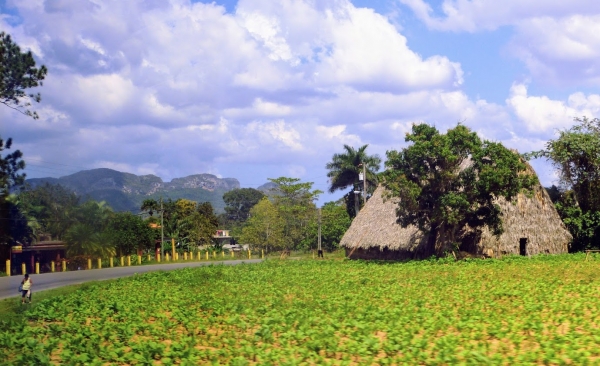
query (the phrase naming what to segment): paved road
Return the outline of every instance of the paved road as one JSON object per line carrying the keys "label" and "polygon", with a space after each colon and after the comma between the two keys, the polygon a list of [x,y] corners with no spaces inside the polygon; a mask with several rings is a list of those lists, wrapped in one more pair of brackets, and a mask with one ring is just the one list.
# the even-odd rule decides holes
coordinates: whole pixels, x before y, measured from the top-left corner
{"label": "paved road", "polygon": [[[32,289],[35,298],[35,292],[76,284],[92,281],[104,280],[130,276],[136,273],[141,273],[162,270],[171,270],[189,267],[193,267],[224,264],[225,265],[236,265],[244,263],[257,263],[263,261],[260,259],[249,259],[245,260],[238,260],[207,262],[196,262],[178,263],[123,267],[87,270],[64,272],[49,273],[36,275],[30,275],[34,283]],[[23,276],[21,275],[6,277],[0,277],[0,299],[19,296],[17,289]]]}

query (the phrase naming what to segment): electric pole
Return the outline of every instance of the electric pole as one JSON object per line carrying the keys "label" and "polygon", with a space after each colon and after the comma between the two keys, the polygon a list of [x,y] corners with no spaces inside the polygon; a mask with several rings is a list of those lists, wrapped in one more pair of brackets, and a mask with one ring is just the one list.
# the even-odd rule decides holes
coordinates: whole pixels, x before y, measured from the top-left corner
{"label": "electric pole", "polygon": [[162,197],[160,198],[161,210],[161,261],[163,257],[164,258],[164,235],[164,230],[163,215],[164,209],[163,211],[163,206]]}
{"label": "electric pole", "polygon": [[367,195],[367,186],[366,169],[366,165],[367,164],[363,163],[363,194],[364,202],[366,205]]}
{"label": "electric pole", "polygon": [[321,236],[321,208],[319,208],[318,211],[318,257],[323,257],[322,245]]}

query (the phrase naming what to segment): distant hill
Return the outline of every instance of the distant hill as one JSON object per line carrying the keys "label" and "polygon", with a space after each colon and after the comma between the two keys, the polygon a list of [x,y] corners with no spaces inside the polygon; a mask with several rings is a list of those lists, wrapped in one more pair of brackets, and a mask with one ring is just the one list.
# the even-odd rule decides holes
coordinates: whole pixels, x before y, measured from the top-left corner
{"label": "distant hill", "polygon": [[57,184],[72,190],[77,194],[83,197],[89,197],[98,201],[105,201],[116,211],[127,211],[138,212],[143,200],[150,198],[177,199],[182,198],[200,202],[210,202],[216,212],[223,212],[225,205],[222,198],[223,194],[229,191],[240,187],[239,181],[234,178],[219,178],[210,174],[200,174],[174,179],[170,182],[163,182],[161,178],[153,175],[138,176],[134,174],[120,172],[105,168],[99,168],[80,172],[59,178],[37,178],[27,179],[26,183],[35,188],[46,183]]}

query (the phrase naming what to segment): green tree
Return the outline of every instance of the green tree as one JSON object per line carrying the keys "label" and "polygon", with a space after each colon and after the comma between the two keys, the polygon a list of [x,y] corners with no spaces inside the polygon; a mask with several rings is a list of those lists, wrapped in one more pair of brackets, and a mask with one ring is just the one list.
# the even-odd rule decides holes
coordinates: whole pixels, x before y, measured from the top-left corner
{"label": "green tree", "polygon": [[242,223],[248,218],[251,208],[259,202],[265,195],[260,191],[253,188],[242,188],[240,189],[235,189],[225,193],[223,199],[226,205],[225,208],[225,214],[229,221],[235,224],[238,223]]}
{"label": "green tree", "polygon": [[126,255],[135,254],[137,250],[154,249],[155,231],[150,228],[145,221],[138,216],[128,212],[122,212],[113,214],[107,228],[110,239],[119,255]]}
{"label": "green tree", "polygon": [[356,189],[361,190],[359,183],[359,174],[363,173],[363,168],[362,164],[366,164],[366,178],[368,185],[367,194],[372,193],[376,187],[378,182],[377,171],[380,169],[381,159],[378,155],[367,155],[366,151],[369,145],[364,145],[357,149],[348,145],[344,145],[345,152],[340,154],[334,154],[331,161],[325,165],[328,171],[327,175],[330,179],[329,191],[332,193],[338,190],[343,190],[351,186],[351,191],[345,195],[348,214],[352,217],[356,216],[354,201],[355,197],[353,191]]}
{"label": "green tree", "polygon": [[[329,202],[324,205],[321,210],[321,241],[323,250],[332,251],[338,249],[341,239],[350,226],[352,221],[346,210],[346,207],[342,200],[341,202]],[[318,240],[318,221],[312,221],[308,227],[308,235],[302,246],[307,249],[311,248],[313,249],[317,248]]]}
{"label": "green tree", "polygon": [[307,226],[316,220],[316,207],[314,202],[323,191],[317,190],[312,190],[313,182],[302,182],[297,178],[280,177],[275,179],[269,178],[269,181],[275,183],[276,187],[272,189],[273,197],[273,202],[285,224],[284,229],[285,249],[296,249],[300,247],[302,242],[308,234]]}
{"label": "green tree", "polygon": [[4,32],[0,32],[0,102],[10,108],[37,119],[38,117],[37,113],[26,108],[31,105],[29,99],[39,103],[41,99],[41,94],[27,94],[25,90],[31,88],[40,87],[47,73],[47,68],[42,65],[39,69],[35,67],[36,64],[31,51],[22,54],[20,47],[12,41],[11,37]]}
{"label": "green tree", "polygon": [[22,159],[22,153],[18,150],[2,156],[2,152],[11,148],[12,144],[12,139],[10,138],[5,141],[0,136],[0,260],[8,259],[10,247],[15,241],[22,241],[27,240],[30,234],[26,220],[23,214],[19,211],[19,207],[9,199],[10,190],[22,184],[25,178],[25,173],[20,173],[25,167],[25,163]]}
{"label": "green tree", "polygon": [[392,150],[387,152],[386,170],[381,174],[386,188],[390,191],[390,195],[400,199],[396,210],[398,223],[404,227],[415,225],[428,235],[425,252],[440,254],[448,250],[455,249],[459,242],[459,233],[468,228],[479,234],[485,225],[497,236],[503,232],[500,207],[494,201],[501,197],[510,201],[521,191],[531,189],[537,180],[534,174],[527,173],[525,164],[519,155],[509,150],[499,143],[482,140],[474,132],[460,124],[441,135],[435,127],[424,124],[412,126],[412,132],[407,134],[405,140],[413,144],[399,151]]}
{"label": "green tree", "polygon": [[539,158],[545,158],[551,161],[559,173],[561,183],[560,194],[556,203],[557,210],[574,237],[574,241],[571,247],[572,251],[598,247],[598,238],[600,238],[600,118],[589,119],[584,117],[575,119],[575,125],[568,129],[560,131],[558,138],[547,142],[545,149],[527,154],[528,157]]}
{"label": "green tree", "polygon": [[284,235],[285,222],[274,205],[267,197],[263,197],[257,204],[252,207],[249,213],[249,217],[246,222],[242,230],[240,237],[240,241],[263,249],[267,252],[283,248],[285,244]]}
{"label": "green tree", "polygon": [[52,185],[47,183],[32,189],[27,187],[18,197],[22,202],[23,208],[26,212],[37,220],[41,227],[39,232],[51,235],[54,240],[62,240],[65,233],[70,227],[77,222],[77,209],[80,203],[80,199],[75,193],[60,185]]}
{"label": "green tree", "polygon": [[114,213],[105,202],[98,202],[93,200],[89,200],[77,206],[72,211],[71,220],[71,224],[63,236],[67,246],[67,254],[70,256],[76,256],[107,257],[115,254],[115,249],[107,232],[107,228]]}

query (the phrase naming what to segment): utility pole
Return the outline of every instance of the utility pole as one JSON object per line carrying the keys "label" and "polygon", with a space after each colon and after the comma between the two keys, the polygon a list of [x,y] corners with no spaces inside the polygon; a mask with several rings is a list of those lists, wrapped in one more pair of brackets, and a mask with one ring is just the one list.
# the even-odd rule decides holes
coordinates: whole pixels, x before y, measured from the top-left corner
{"label": "utility pole", "polygon": [[366,205],[367,195],[367,186],[366,169],[366,165],[367,164],[363,163],[363,194],[364,202]]}
{"label": "utility pole", "polygon": [[160,198],[161,210],[161,259],[164,258],[164,232],[163,213],[164,213],[163,206],[162,197]]}
{"label": "utility pole", "polygon": [[322,243],[321,236],[321,208],[319,208],[318,211],[318,257],[323,257]]}

